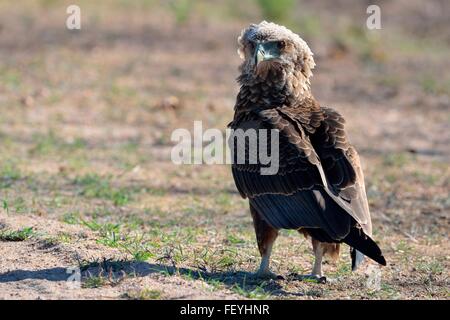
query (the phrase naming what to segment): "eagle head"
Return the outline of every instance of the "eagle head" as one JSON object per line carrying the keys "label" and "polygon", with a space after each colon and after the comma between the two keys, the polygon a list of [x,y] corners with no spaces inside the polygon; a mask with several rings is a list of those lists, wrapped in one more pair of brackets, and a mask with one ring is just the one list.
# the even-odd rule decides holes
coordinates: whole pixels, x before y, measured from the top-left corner
{"label": "eagle head", "polygon": [[310,78],[315,64],[312,51],[304,40],[290,30],[283,26],[270,22],[264,21],[258,24],[252,24],[242,31],[238,39],[238,54],[244,60],[240,67],[241,74],[240,78],[242,82],[264,82],[279,87],[284,87],[286,86],[296,94],[307,94],[310,90]]}

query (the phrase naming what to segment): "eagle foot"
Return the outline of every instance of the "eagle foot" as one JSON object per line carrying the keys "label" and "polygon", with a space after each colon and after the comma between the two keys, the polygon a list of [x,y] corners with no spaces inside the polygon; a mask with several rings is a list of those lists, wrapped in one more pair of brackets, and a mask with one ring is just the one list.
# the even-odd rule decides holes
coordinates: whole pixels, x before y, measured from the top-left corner
{"label": "eagle foot", "polygon": [[286,279],[283,277],[284,276],[278,275],[270,271],[262,271],[264,272],[259,271],[254,274],[256,278],[263,279],[271,279],[278,280],[282,280]]}
{"label": "eagle foot", "polygon": [[313,282],[321,284],[326,284],[327,282],[327,278],[324,276],[320,276],[311,274],[305,275],[291,274],[290,276],[294,278],[294,280],[305,281],[309,282]]}

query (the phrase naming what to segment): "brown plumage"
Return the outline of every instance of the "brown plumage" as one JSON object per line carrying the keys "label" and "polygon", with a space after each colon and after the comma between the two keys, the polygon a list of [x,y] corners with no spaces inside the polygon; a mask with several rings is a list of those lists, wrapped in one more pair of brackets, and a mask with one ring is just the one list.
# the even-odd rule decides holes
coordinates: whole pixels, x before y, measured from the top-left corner
{"label": "brown plumage", "polygon": [[313,269],[313,276],[322,276],[321,265],[323,254],[327,253],[336,258],[339,254],[339,243],[345,242],[351,246],[353,270],[362,260],[363,253],[384,266],[386,263],[379,248],[371,238],[372,228],[362,172],[357,152],[347,139],[344,118],[333,109],[320,106],[311,94],[310,81],[315,64],[311,50],[301,38],[287,29],[272,23],[263,22],[245,29],[239,39],[239,53],[244,61],[240,68],[241,74],[238,79],[241,86],[236,102],[234,119],[229,126],[233,129],[279,129],[279,171],[273,175],[260,175],[261,164],[233,163],[232,170],[234,180],[241,195],[249,201],[262,260],[259,275],[271,274],[268,269],[271,249],[280,229],[295,229],[311,237],[316,260]]}

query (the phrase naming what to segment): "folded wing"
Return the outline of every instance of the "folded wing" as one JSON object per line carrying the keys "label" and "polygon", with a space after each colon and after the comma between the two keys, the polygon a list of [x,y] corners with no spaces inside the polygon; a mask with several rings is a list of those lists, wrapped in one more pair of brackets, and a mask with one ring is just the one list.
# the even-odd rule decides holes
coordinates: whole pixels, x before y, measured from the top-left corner
{"label": "folded wing", "polygon": [[255,206],[274,227],[295,229],[301,227],[322,228],[337,240],[349,233],[350,217],[360,224],[367,235],[371,235],[370,217],[364,187],[364,183],[357,153],[347,140],[344,128],[344,120],[339,114],[331,109],[300,110],[292,108],[282,107],[248,112],[237,116],[231,124],[232,129],[279,129],[279,171],[274,175],[261,175],[261,164],[233,164],[232,169],[234,179],[241,195],[250,199],[251,204]]}

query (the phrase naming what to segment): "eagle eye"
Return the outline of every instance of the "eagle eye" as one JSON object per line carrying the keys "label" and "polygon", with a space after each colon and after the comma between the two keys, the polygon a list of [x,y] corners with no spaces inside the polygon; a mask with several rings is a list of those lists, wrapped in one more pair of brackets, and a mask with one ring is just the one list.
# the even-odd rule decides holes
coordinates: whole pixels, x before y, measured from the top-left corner
{"label": "eagle eye", "polygon": [[280,49],[284,49],[286,47],[286,43],[283,39],[282,41],[278,41],[277,43],[277,47]]}

